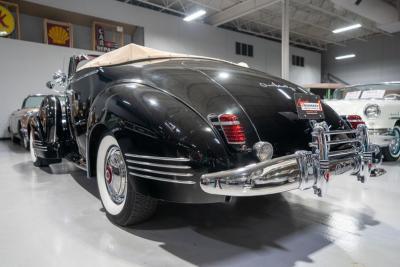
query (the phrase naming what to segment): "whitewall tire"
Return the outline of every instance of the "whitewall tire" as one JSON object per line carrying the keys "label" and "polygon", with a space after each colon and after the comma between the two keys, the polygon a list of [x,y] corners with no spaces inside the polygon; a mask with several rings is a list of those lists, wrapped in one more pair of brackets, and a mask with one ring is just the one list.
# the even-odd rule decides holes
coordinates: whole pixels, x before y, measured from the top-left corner
{"label": "whitewall tire", "polygon": [[129,179],[128,171],[123,154],[116,139],[112,135],[108,134],[103,136],[98,147],[96,164],[97,182],[100,196],[102,204],[106,212],[108,218],[115,223],[124,226],[137,223],[145,220],[151,216],[155,211],[157,203],[155,199],[135,191]]}
{"label": "whitewall tire", "polygon": [[396,125],[393,130],[395,138],[394,142],[387,147],[386,146],[383,150],[384,159],[387,161],[396,161],[399,159],[400,155],[400,126],[398,125]]}

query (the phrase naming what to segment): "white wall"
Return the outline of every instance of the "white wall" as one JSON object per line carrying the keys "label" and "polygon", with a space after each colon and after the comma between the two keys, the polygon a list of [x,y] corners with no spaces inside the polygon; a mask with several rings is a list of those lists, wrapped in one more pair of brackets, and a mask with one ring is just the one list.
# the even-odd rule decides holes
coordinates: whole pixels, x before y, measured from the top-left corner
{"label": "white wall", "polygon": [[[101,18],[144,27],[144,41],[146,46],[167,51],[200,55],[220,58],[236,62],[244,61],[254,68],[279,76],[281,68],[280,57],[280,43],[214,27],[201,23],[184,23],[181,18],[130,5],[112,0],[28,0],[35,3]],[[44,92],[48,92],[44,85],[54,71],[67,65],[67,58],[71,55],[82,52],[81,50],[51,46],[30,42],[0,38],[0,78],[2,82],[2,98],[4,102],[0,107],[0,137],[6,136],[9,114],[20,106],[22,100],[27,94]],[[319,82],[321,74],[321,55],[315,52],[291,47],[291,53],[305,57],[305,68],[290,66],[291,81],[299,84]],[[251,44],[254,46],[254,58],[244,57],[235,55],[235,41]]]}
{"label": "white wall", "polygon": [[[184,22],[181,18],[112,0],[35,0],[27,0],[30,2],[49,6],[74,12],[144,27],[144,31],[145,45],[150,47],[173,52],[187,53],[220,58],[237,62],[245,61],[251,66],[275,75],[280,75],[280,43],[267,40],[210,26],[210,25],[195,22],[189,23]],[[320,81],[320,54],[315,52],[307,51],[302,49],[292,48],[291,50],[304,55],[307,66],[301,70],[294,70],[293,81],[300,84]],[[235,41],[240,41],[254,45],[254,58],[244,57],[235,55]]]}
{"label": "white wall", "polygon": [[[325,64],[324,69],[324,73],[330,73],[350,84],[367,83],[389,81],[396,81],[400,80],[400,32],[392,36],[377,36],[370,39],[366,42],[358,41],[352,41],[348,43],[346,47],[340,47],[334,46],[330,47],[324,57]],[[335,56],[341,55],[355,53],[357,57],[338,61],[335,60]]]}
{"label": "white wall", "polygon": [[45,93],[52,93],[45,85],[46,81],[50,80],[53,73],[59,69],[67,71],[68,60],[71,55],[84,53],[86,51],[82,50],[50,46],[44,44],[0,38],[0,77],[1,81],[0,90],[0,137],[8,136],[7,129],[9,116],[12,112],[21,107],[22,101],[28,94]]}

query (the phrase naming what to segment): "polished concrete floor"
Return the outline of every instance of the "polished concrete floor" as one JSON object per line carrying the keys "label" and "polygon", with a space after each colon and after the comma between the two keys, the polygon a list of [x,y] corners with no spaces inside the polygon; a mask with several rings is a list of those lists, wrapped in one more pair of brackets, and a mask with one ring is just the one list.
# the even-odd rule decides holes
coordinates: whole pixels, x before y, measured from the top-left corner
{"label": "polished concrete floor", "polygon": [[122,228],[112,224],[106,218],[98,199],[96,182],[85,178],[85,174],[68,164],[60,164],[41,169],[33,167],[29,160],[29,154],[20,147],[8,141],[0,141],[0,266],[69,266],[219,266],[352,266],[400,266],[400,162],[383,165],[389,173],[377,178],[371,178],[368,184],[360,184],[351,176],[339,176],[330,183],[327,198],[317,198],[309,191],[299,191],[265,197],[237,200],[228,204],[198,205],[188,205],[165,203],[160,205],[157,215],[149,222],[130,228]]}

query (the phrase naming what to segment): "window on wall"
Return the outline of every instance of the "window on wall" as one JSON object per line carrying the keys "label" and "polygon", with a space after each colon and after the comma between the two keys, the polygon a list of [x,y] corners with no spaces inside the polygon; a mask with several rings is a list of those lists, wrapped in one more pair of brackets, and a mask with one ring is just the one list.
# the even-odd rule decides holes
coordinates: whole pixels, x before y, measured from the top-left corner
{"label": "window on wall", "polygon": [[237,42],[236,43],[236,54],[239,55],[251,57],[253,57],[253,45]]}
{"label": "window on wall", "polygon": [[305,63],[304,61],[304,57],[299,56],[295,55],[292,55],[292,65],[302,67],[304,67]]}

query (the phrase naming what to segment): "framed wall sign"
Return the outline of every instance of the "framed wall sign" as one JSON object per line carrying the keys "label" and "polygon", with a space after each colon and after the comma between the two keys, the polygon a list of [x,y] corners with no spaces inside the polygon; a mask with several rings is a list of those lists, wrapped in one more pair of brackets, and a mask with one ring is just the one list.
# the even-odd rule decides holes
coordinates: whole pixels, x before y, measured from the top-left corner
{"label": "framed wall sign", "polygon": [[73,47],[73,27],[71,23],[69,23],[57,21],[46,19],[44,19],[44,41],[47,45],[48,44],[67,47]]}
{"label": "framed wall sign", "polygon": [[20,39],[20,33],[19,12],[19,8],[18,4],[8,2],[4,1],[0,1],[0,37],[5,37],[9,38]]}
{"label": "framed wall sign", "polygon": [[96,51],[103,52],[108,52],[116,49],[124,45],[124,30],[122,26],[116,25],[100,22],[93,22],[92,27],[92,49]]}

